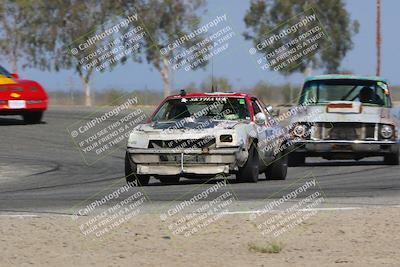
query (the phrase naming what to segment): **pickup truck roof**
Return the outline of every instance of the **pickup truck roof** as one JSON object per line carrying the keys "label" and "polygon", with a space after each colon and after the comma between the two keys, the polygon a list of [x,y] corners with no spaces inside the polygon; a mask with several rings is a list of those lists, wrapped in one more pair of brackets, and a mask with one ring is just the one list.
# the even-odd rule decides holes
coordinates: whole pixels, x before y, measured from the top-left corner
{"label": "pickup truck roof", "polygon": [[311,76],[306,78],[305,81],[305,82],[318,80],[329,80],[336,79],[341,80],[345,79],[360,80],[367,80],[378,81],[386,83],[388,83],[386,79],[382,77],[378,76],[365,76],[353,75],[333,74],[327,74],[329,75],[325,75]]}

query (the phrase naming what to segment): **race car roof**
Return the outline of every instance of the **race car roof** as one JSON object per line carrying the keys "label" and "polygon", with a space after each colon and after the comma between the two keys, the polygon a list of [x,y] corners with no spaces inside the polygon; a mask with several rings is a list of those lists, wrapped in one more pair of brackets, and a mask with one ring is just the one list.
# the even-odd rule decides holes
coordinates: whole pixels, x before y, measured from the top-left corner
{"label": "race car roof", "polygon": [[365,76],[353,75],[333,74],[327,74],[329,75],[325,75],[311,76],[306,78],[304,82],[319,80],[338,79],[342,80],[344,79],[361,80],[378,81],[382,82],[387,83],[387,80],[385,78],[378,76]]}
{"label": "race car roof", "polygon": [[203,97],[245,97],[247,96],[252,97],[252,96],[246,93],[230,92],[227,93],[223,92],[206,93],[202,93],[196,92],[198,93],[190,93],[173,95],[168,97],[169,98],[184,98]]}

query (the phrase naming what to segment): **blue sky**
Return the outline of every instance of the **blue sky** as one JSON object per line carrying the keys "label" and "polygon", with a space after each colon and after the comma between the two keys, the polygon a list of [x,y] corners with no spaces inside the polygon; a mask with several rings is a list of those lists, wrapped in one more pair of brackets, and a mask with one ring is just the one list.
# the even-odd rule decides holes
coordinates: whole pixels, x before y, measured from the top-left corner
{"label": "blue sky", "polygon": [[[214,75],[228,78],[237,91],[251,86],[261,80],[276,84],[287,82],[300,85],[305,77],[301,74],[295,74],[285,77],[277,73],[262,71],[248,53],[251,43],[243,39],[242,34],[245,30],[243,18],[249,7],[250,1],[236,0],[210,0],[207,7],[208,10],[203,19],[205,21],[212,17],[226,13],[228,17],[228,23],[236,33],[235,39],[231,41],[228,50],[214,58]],[[353,38],[354,48],[347,54],[340,68],[352,71],[357,74],[374,75],[375,71],[375,0],[346,0],[346,7],[352,18],[358,20],[360,24],[360,32]],[[141,64],[130,62],[116,68],[110,72],[96,73],[92,83],[93,88],[98,91],[110,88],[116,88],[128,90],[146,88],[154,90],[162,90],[162,80],[157,70],[145,63]],[[400,0],[382,0],[381,14],[382,20],[382,67],[381,74],[388,79],[391,84],[400,85],[400,78],[398,65],[400,61],[398,29],[400,22],[400,17],[397,13],[400,9]],[[47,72],[31,69],[20,69],[20,76],[24,78],[35,79],[43,85],[48,91],[63,90],[69,90],[72,84],[73,89],[80,90],[81,84],[78,75],[71,71]],[[173,89],[178,89],[192,82],[199,83],[208,77],[212,71],[210,63],[206,69],[192,72],[179,71],[173,75]],[[318,74],[322,71],[314,70],[313,74]],[[6,63],[2,62],[3,66],[10,67]]]}

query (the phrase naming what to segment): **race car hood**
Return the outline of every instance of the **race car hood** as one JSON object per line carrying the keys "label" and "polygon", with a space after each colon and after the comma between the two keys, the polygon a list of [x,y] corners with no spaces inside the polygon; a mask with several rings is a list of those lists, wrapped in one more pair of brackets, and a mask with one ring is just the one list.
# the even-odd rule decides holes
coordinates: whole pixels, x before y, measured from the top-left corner
{"label": "race car hood", "polygon": [[[128,147],[147,148],[149,140],[162,140],[166,141],[171,140],[199,139],[206,138],[215,138],[217,146],[239,146],[243,144],[247,141],[248,137],[247,133],[252,132],[251,129],[255,129],[255,125],[247,122],[214,120],[188,120],[182,121],[155,122],[138,125],[131,133],[128,142]],[[221,144],[220,141],[220,135],[232,135],[232,142]]]}
{"label": "race car hood", "polygon": [[188,118],[186,119],[172,121],[158,122],[154,122],[147,124],[142,125],[138,130],[146,131],[169,130],[188,130],[195,129],[199,130],[204,129],[232,129],[236,127],[240,123],[236,121],[216,120],[196,120]]}

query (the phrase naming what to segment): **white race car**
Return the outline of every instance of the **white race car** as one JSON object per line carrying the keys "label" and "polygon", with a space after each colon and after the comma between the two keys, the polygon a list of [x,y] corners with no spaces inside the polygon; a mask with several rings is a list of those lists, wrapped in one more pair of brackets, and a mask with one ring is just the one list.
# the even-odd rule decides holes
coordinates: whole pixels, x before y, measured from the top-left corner
{"label": "white race car", "polygon": [[[193,93],[187,94],[183,91],[181,94],[168,97],[162,102],[151,117],[148,123],[139,125],[132,131],[128,140],[125,163],[126,182],[138,185],[147,185],[151,175],[165,183],[177,183],[181,177],[192,178],[211,178],[219,174],[236,174],[237,181],[244,182],[257,182],[259,173],[265,172],[268,179],[285,179],[287,171],[287,157],[284,151],[278,150],[282,144],[277,138],[267,138],[275,133],[279,127],[270,122],[274,120],[264,104],[255,97],[242,93]],[[272,146],[277,149],[267,149]]]}

